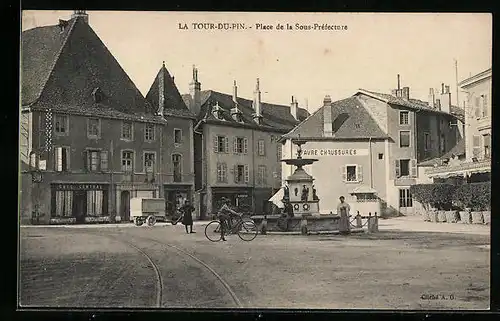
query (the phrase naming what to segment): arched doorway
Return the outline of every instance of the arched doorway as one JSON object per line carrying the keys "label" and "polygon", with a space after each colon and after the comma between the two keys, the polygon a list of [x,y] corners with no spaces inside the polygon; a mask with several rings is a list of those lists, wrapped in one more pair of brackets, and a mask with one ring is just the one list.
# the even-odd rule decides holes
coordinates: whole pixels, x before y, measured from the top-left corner
{"label": "arched doorway", "polygon": [[123,191],[121,192],[120,203],[120,207],[121,211],[120,215],[123,222],[129,222],[130,220],[130,192],[128,191]]}

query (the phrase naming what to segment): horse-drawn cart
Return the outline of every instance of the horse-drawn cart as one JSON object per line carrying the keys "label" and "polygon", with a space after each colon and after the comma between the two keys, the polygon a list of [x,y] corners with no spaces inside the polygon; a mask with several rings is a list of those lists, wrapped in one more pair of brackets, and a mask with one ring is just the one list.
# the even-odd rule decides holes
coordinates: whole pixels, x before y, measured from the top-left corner
{"label": "horse-drawn cart", "polygon": [[157,220],[165,221],[165,199],[161,198],[147,198],[138,197],[130,199],[130,212],[131,218],[135,224],[135,225],[140,226],[146,222],[148,226],[153,226]]}

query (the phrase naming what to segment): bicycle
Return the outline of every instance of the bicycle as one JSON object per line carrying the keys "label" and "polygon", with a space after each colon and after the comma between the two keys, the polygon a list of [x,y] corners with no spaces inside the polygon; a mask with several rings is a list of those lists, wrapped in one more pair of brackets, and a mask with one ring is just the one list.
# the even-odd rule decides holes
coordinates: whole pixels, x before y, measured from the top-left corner
{"label": "bicycle", "polygon": [[[242,216],[237,218],[235,223],[232,218],[232,227],[226,229],[225,236],[233,234],[237,234],[241,240],[246,241],[251,241],[257,237],[258,231],[257,227],[255,223],[252,219],[247,217]],[[205,230],[205,235],[207,239],[213,242],[219,242],[222,238],[220,231],[221,227],[221,220],[213,220],[206,225]]]}
{"label": "bicycle", "polygon": [[172,225],[176,225],[177,223],[183,219],[184,214],[178,210],[176,210],[176,215],[174,216],[172,216],[171,223]]}

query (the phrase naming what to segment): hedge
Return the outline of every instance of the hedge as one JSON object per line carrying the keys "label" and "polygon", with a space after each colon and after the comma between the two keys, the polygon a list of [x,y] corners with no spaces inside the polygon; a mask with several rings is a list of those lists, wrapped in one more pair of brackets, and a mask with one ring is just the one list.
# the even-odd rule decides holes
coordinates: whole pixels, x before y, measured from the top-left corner
{"label": "hedge", "polygon": [[[482,182],[480,183],[474,183],[458,185],[446,184],[418,184],[410,186],[410,191],[414,199],[423,205],[427,209],[431,207],[441,210],[461,209],[470,208],[474,211],[490,210],[491,196],[491,182]],[[458,207],[456,209],[454,205]]]}

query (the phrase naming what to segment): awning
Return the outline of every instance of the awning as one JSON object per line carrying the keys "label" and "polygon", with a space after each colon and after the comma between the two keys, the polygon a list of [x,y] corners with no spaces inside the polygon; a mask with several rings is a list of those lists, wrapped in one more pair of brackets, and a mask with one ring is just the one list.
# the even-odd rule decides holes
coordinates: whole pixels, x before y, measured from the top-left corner
{"label": "awning", "polygon": [[455,176],[469,176],[472,174],[482,173],[486,173],[491,172],[491,164],[488,159],[485,161],[477,162],[473,162],[463,163],[452,166],[441,166],[427,169],[426,174],[431,178],[447,178]]}
{"label": "awning", "polygon": [[268,200],[277,206],[279,208],[284,208],[284,204],[283,204],[282,200],[284,196],[284,190],[285,189],[281,188]]}
{"label": "awning", "polygon": [[362,185],[355,188],[351,191],[348,193],[353,194],[373,194],[371,193],[376,194],[377,192],[376,190],[366,185]]}

